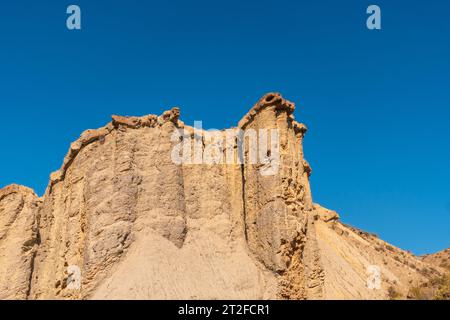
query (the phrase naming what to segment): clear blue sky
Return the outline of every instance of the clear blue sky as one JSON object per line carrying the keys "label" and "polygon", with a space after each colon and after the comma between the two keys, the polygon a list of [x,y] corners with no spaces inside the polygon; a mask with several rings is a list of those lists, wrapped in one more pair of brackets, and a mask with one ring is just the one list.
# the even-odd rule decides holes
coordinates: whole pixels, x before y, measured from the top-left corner
{"label": "clear blue sky", "polygon": [[[305,141],[305,153],[313,168],[312,184],[315,201],[338,211],[345,222],[376,233],[389,242],[419,254],[440,250],[450,246],[450,1],[322,1],[243,1],[181,0],[141,1],[123,0],[23,1],[2,1],[0,8],[0,90],[1,128],[0,187],[15,182],[32,187],[40,194],[44,192],[50,172],[58,169],[69,146],[84,129],[101,127],[109,121],[111,114],[136,115],[159,113],[175,105],[181,106],[183,120],[189,124],[202,119],[204,127],[223,128],[235,125],[261,95],[269,91],[278,91],[297,104],[296,117],[310,128]],[[66,9],[69,4],[78,4],[82,11],[82,31],[70,31],[65,28]],[[377,3],[382,9],[382,31],[370,31],[365,27],[366,7]]]}

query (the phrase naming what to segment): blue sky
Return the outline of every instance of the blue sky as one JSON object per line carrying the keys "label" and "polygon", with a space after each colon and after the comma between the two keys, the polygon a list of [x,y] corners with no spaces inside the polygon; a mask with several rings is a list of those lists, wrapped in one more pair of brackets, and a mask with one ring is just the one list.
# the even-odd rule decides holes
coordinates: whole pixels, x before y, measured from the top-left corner
{"label": "blue sky", "polygon": [[[376,233],[389,242],[418,254],[436,251],[450,246],[450,21],[450,3],[446,1],[284,1],[234,1],[173,0],[157,1],[110,0],[36,1],[4,1],[0,6],[0,104],[2,123],[0,187],[14,182],[33,187],[40,195],[44,192],[50,172],[58,169],[69,146],[84,129],[101,127],[109,121],[111,114],[134,115],[157,114],[176,105],[181,107],[182,119],[189,124],[202,119],[205,128],[222,128],[233,126],[265,92],[278,91],[297,104],[296,118],[311,129],[305,140],[306,156],[314,170],[311,182],[315,201],[338,211],[345,222]],[[65,25],[66,9],[69,4],[78,4],[82,11],[82,31],[68,31]],[[365,27],[366,7],[371,4],[380,5],[382,12],[382,31],[370,31]]]}

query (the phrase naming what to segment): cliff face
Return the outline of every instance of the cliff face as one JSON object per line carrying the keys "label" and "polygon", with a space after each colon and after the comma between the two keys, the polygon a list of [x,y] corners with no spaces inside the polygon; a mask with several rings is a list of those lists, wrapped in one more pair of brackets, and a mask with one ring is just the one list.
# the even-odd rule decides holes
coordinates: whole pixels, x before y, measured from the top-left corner
{"label": "cliff face", "polygon": [[26,299],[29,295],[31,278],[34,267],[34,261],[38,243],[39,245],[38,228],[38,208],[40,204],[38,198],[33,191],[27,188],[15,185],[12,185],[0,190],[0,299]]}
{"label": "cliff face", "polygon": [[[179,120],[179,111],[176,107],[160,116],[130,117],[113,116],[112,122],[103,128],[84,132],[71,146],[60,170],[52,174],[45,195],[40,199],[29,189],[15,185],[0,190],[0,299],[311,299],[341,298],[345,299],[386,298],[388,287],[394,285],[402,292],[407,290],[408,283],[424,277],[417,266],[428,266],[409,254],[386,244],[377,238],[340,223],[336,213],[313,204],[309,183],[310,167],[304,158],[302,142],[307,127],[293,120],[294,105],[274,92],[263,97],[239,123],[235,130],[254,133],[261,142],[260,129],[276,132],[255,163],[248,136],[235,136],[230,139],[230,131],[224,130],[211,135],[188,126]],[[382,287],[376,291],[367,289],[367,267],[379,264],[382,274]],[[200,147],[200,160],[210,157],[209,162],[195,160]],[[174,161],[174,153],[179,152],[183,161]],[[239,142],[248,147],[239,152]]]}

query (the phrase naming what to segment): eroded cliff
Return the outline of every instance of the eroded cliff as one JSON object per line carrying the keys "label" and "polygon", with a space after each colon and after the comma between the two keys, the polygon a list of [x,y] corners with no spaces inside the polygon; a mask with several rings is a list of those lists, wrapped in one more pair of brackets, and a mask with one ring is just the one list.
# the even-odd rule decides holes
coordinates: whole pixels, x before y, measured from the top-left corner
{"label": "eroded cliff", "polygon": [[[403,251],[389,246],[377,238],[357,231],[339,222],[338,215],[313,203],[309,182],[311,169],[304,157],[302,143],[307,127],[295,121],[293,114],[296,106],[276,93],[269,93],[262,98],[237,125],[236,129],[244,131],[275,130],[279,139],[266,150],[260,162],[252,162],[251,147],[238,152],[239,137],[227,140],[229,132],[225,130],[215,133],[226,142],[221,144],[179,120],[179,108],[174,108],[160,116],[129,117],[113,116],[112,122],[97,130],[87,130],[72,144],[60,170],[52,174],[49,185],[43,197],[39,198],[29,189],[17,186],[6,187],[0,191],[0,298],[25,299],[341,299],[387,298],[389,285],[405,291],[409,283],[423,277],[417,265],[426,267],[426,263]],[[214,163],[176,162],[173,157],[177,145],[186,138],[200,144],[202,150],[215,149],[215,159],[223,159]],[[378,264],[382,271],[383,286],[375,291],[367,288],[367,267]],[[75,270],[80,272],[80,286],[73,285]]]}

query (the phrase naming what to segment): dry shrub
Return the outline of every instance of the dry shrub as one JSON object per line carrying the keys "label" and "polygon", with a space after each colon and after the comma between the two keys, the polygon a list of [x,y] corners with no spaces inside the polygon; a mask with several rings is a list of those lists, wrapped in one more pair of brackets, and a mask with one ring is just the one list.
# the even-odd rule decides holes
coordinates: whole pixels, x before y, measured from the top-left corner
{"label": "dry shrub", "polygon": [[437,300],[450,300],[450,275],[448,274],[447,274],[443,277],[442,277],[435,294],[434,299]]}
{"label": "dry shrub", "polygon": [[388,296],[390,300],[397,300],[401,298],[401,294],[392,286],[391,285],[388,289]]}
{"label": "dry shrub", "polygon": [[408,293],[408,298],[416,300],[450,300],[450,275],[448,274],[442,276],[433,278],[426,283],[425,283],[411,287]]}

